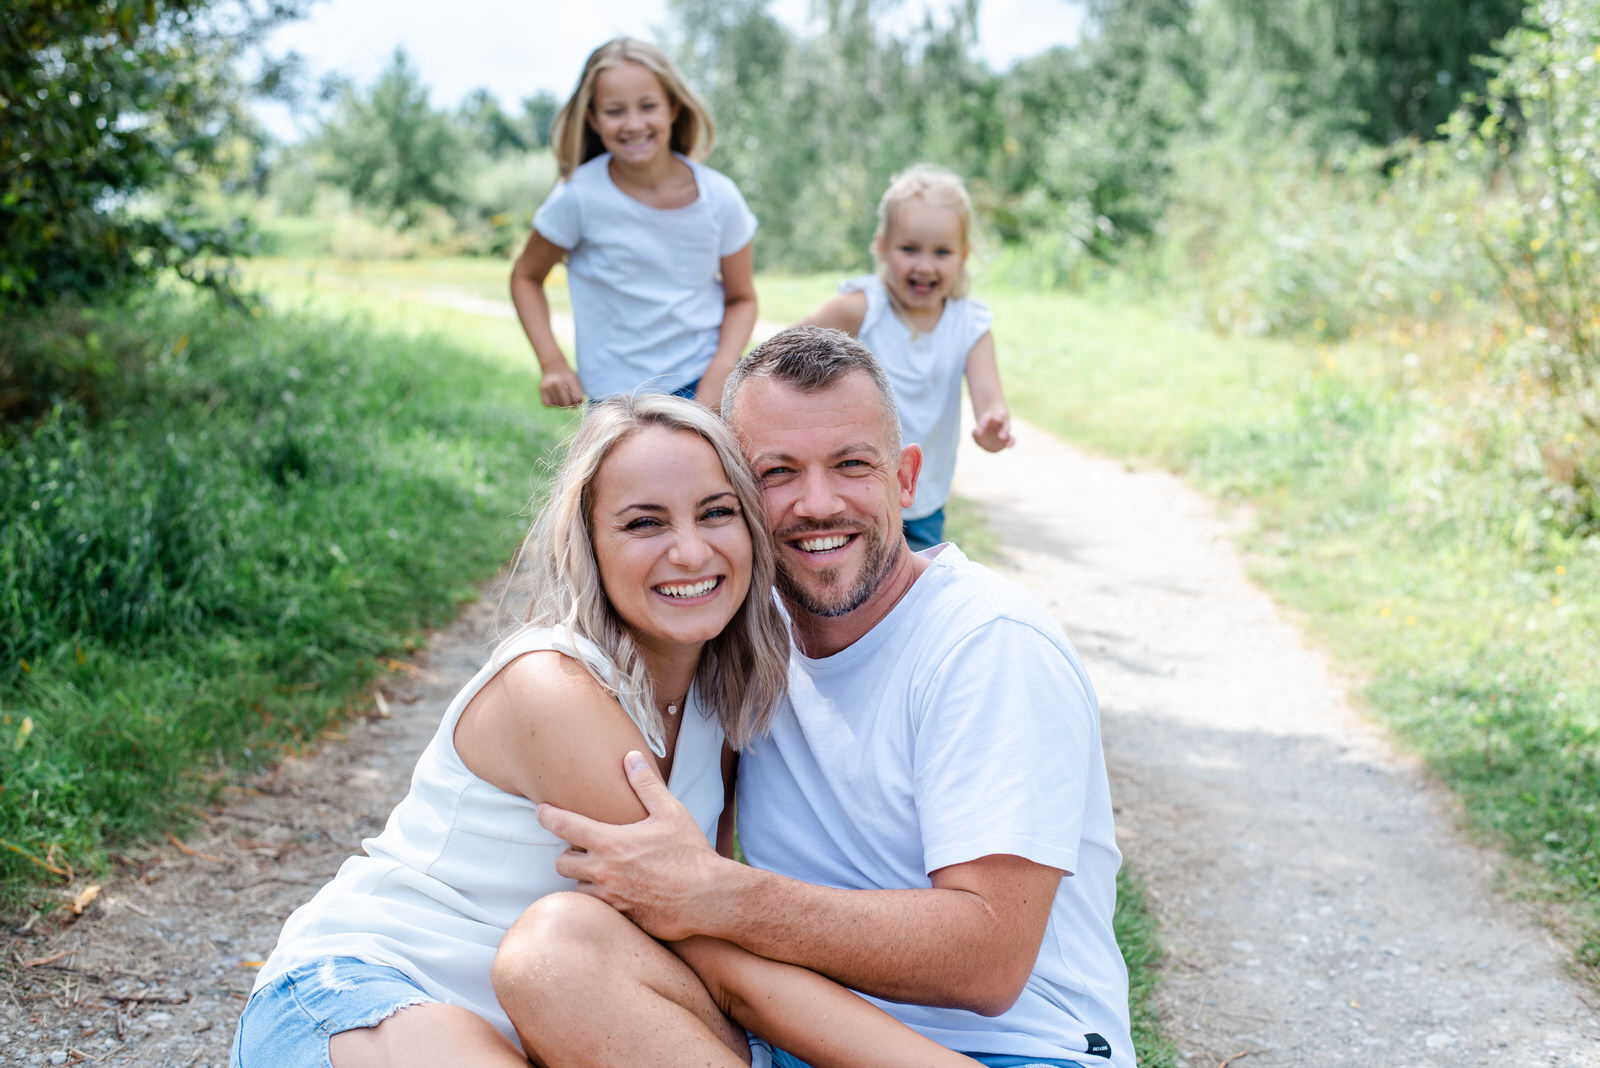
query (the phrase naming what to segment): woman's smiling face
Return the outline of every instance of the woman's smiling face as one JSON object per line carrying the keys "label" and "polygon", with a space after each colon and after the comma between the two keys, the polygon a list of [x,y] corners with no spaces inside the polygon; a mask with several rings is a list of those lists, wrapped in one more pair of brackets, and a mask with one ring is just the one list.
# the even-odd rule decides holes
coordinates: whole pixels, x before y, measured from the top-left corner
{"label": "woman's smiling face", "polygon": [[652,425],[616,444],[597,472],[591,518],[595,554],[604,591],[616,612],[645,651],[668,656],[698,647],[720,634],[742,605],[750,586],[752,563],[751,533],[735,492],[712,446],[695,433]]}

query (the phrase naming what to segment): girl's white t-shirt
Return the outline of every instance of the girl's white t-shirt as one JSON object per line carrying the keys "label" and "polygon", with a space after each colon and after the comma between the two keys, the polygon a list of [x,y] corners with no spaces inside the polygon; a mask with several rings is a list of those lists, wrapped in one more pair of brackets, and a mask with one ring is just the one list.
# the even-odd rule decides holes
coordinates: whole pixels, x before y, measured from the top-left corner
{"label": "girl's white t-shirt", "polygon": [[758,224],[733,182],[722,174],[684,156],[677,156],[691,168],[699,194],[693,203],[671,211],[650,207],[619,190],[609,175],[610,154],[603,154],[579,166],[567,180],[558,183],[535,215],[534,228],[553,244],[567,251],[567,273],[575,323],[577,371],[586,396],[596,399],[644,388],[671,393],[701,378],[715,352],[724,312],[721,260],[750,244]]}
{"label": "girl's white t-shirt", "polygon": [[841,292],[861,291],[867,297],[867,309],[857,336],[881,362],[891,382],[902,425],[903,442],[922,446],[923,464],[913,505],[903,511],[907,520],[926,517],[945,505],[949,497],[959,444],[961,389],[966,360],[974,344],[991,329],[992,315],[985,303],[972,299],[946,300],[939,322],[931,332],[918,333],[894,315],[886,288],[880,277],[871,275],[846,280],[839,286]]}
{"label": "girl's white t-shirt", "polygon": [[[382,833],[363,842],[364,853],[348,858],[331,881],[287,919],[277,945],[255,980],[256,990],[295,967],[333,956],[347,956],[400,969],[438,1001],[467,1007],[492,1023],[520,1050],[520,1040],[492,990],[491,965],[501,939],[514,921],[538,898],[577,885],[555,872],[555,860],[568,846],[536,822],[534,801],[503,791],[471,773],[453,745],[454,730],[466,705],[504,666],[525,653],[551,648],[579,660],[602,679],[610,678],[611,663],[596,646],[559,626],[532,628],[512,637],[455,697],[415,767],[409,792],[392,812]],[[677,743],[668,787],[689,809],[709,841],[714,842],[724,797],[721,769],[723,729],[690,692]],[[639,725],[641,717],[631,708],[628,715]]]}

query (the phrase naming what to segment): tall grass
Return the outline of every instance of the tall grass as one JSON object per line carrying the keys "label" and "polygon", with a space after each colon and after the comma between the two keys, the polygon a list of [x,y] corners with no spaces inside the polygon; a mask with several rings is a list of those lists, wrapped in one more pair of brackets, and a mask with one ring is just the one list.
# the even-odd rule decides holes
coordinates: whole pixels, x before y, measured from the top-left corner
{"label": "tall grass", "polygon": [[357,701],[384,657],[410,648],[503,563],[517,541],[540,458],[554,439],[558,422],[543,414],[515,326],[405,325],[301,313],[218,314],[216,307],[162,297],[89,315],[90,324],[38,321],[10,335],[7,363],[26,367],[29,347],[94,343],[105,355],[91,403],[69,397],[25,424],[13,424],[0,457],[0,892],[13,902],[30,884],[100,864],[106,848],[158,832],[213,795],[225,778],[302,743]]}

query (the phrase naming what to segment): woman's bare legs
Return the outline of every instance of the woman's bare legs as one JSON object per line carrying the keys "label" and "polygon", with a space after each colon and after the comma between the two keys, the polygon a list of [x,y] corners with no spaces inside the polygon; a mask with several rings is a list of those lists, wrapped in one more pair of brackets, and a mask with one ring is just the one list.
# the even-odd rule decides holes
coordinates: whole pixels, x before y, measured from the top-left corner
{"label": "woman's bare legs", "polygon": [[977,1062],[927,1039],[833,980],[804,968],[764,958],[721,940],[695,937],[671,945],[676,954],[693,968],[721,1010],[743,1027],[817,1068],[854,1068],[868,1064],[876,1068],[972,1068]]}
{"label": "woman's bare legs", "polygon": [[333,1035],[330,1041],[330,1058],[334,1068],[434,1068],[449,1064],[468,1064],[490,1068],[527,1068],[527,1061],[522,1052],[513,1048],[503,1035],[483,1017],[463,1007],[430,1002],[400,1010],[375,1027],[354,1029]]}
{"label": "woman's bare legs", "polygon": [[685,963],[605,903],[574,892],[543,897],[528,909],[503,939],[493,967],[494,988],[530,1055],[548,1068],[606,1068],[617,1065],[675,1067],[692,1064],[724,1068],[741,1068],[749,1063],[748,1039],[721,1012],[702,983]]}

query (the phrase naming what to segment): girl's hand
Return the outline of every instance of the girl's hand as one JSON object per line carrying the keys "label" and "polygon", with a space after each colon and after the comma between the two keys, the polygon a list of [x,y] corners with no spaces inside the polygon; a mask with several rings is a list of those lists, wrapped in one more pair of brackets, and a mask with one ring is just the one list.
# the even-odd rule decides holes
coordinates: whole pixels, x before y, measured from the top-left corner
{"label": "girl's hand", "polygon": [[558,369],[543,371],[540,382],[540,394],[543,404],[548,407],[574,407],[582,403],[583,391],[577,376],[569,367],[564,366]]}
{"label": "girl's hand", "polygon": [[975,442],[986,451],[997,452],[1016,444],[1011,432],[1009,412],[1004,408],[998,408],[984,413],[977,421],[972,433]]}

